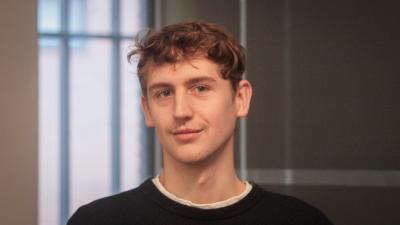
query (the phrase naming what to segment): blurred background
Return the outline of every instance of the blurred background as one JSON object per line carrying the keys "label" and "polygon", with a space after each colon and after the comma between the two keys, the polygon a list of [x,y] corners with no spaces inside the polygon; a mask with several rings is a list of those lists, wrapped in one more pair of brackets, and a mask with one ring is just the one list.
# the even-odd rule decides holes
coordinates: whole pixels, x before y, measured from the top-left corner
{"label": "blurred background", "polygon": [[139,30],[146,27],[158,27],[184,20],[202,20],[218,23],[226,27],[247,49],[248,59],[246,76],[253,84],[254,96],[249,117],[238,124],[235,153],[237,170],[241,177],[261,184],[266,189],[299,197],[321,209],[335,224],[354,225],[400,224],[400,105],[398,99],[400,95],[400,56],[399,3],[390,0],[367,2],[363,1],[225,0],[35,0],[17,1],[5,0],[0,2],[0,22],[3,29],[0,38],[0,212],[1,224],[14,225],[27,224],[50,225],[63,225],[71,214],[81,205],[96,199],[136,187],[146,178],[158,173],[162,167],[160,148],[152,130],[148,130],[144,125],[139,105],[140,90],[136,77],[135,64],[127,63],[126,54],[132,47],[132,39]]}

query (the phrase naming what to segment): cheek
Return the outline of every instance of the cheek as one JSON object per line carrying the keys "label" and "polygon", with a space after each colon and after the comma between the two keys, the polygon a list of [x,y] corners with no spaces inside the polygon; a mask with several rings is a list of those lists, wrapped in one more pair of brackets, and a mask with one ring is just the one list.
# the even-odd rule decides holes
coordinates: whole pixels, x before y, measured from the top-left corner
{"label": "cheek", "polygon": [[218,98],[216,98],[211,101],[207,101],[207,103],[199,104],[196,110],[197,111],[199,115],[203,117],[203,119],[208,120],[210,123],[217,124],[229,125],[228,122],[233,120],[234,122],[236,119],[236,114],[235,107],[234,103],[230,97],[231,96],[227,96],[227,97],[216,99]]}
{"label": "cheek", "polygon": [[170,115],[167,108],[165,107],[153,107],[151,111],[151,117],[155,126],[156,130],[164,128],[169,120],[167,115]]}

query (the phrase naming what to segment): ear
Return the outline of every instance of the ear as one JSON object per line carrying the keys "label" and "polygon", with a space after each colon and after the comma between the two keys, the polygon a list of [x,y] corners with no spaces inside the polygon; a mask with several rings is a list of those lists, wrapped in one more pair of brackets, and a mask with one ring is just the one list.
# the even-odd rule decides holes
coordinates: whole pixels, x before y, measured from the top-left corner
{"label": "ear", "polygon": [[243,117],[247,116],[249,110],[252,94],[252,87],[249,81],[245,80],[241,80],[238,85],[237,87],[235,99],[236,109],[236,113],[238,117]]}
{"label": "ear", "polygon": [[143,96],[141,98],[141,104],[142,110],[144,114],[145,120],[146,125],[149,127],[154,127],[154,122],[150,111],[147,97]]}

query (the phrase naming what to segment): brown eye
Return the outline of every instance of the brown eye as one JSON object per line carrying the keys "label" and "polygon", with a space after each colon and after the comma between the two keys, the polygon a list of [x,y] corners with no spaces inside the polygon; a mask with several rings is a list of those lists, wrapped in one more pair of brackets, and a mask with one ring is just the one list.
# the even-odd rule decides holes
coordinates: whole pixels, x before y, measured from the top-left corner
{"label": "brown eye", "polygon": [[204,92],[208,90],[209,89],[205,86],[203,86],[199,85],[201,86],[196,86],[195,88],[196,92]]}
{"label": "brown eye", "polygon": [[163,90],[157,93],[157,97],[162,98],[163,98],[167,97],[171,95],[171,90],[167,89],[165,90]]}

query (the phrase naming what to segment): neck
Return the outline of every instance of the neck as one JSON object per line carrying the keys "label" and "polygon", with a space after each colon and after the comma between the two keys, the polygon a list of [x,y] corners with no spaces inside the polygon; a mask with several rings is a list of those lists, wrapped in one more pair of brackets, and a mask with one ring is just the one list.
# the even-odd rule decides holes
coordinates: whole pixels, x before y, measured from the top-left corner
{"label": "neck", "polygon": [[245,190],[245,185],[237,176],[234,168],[233,149],[233,137],[222,150],[221,149],[214,155],[201,162],[193,163],[185,163],[179,162],[168,155],[164,151],[164,169],[160,176],[160,181],[166,190],[178,197],[199,204],[211,203],[225,200],[241,193]]}

